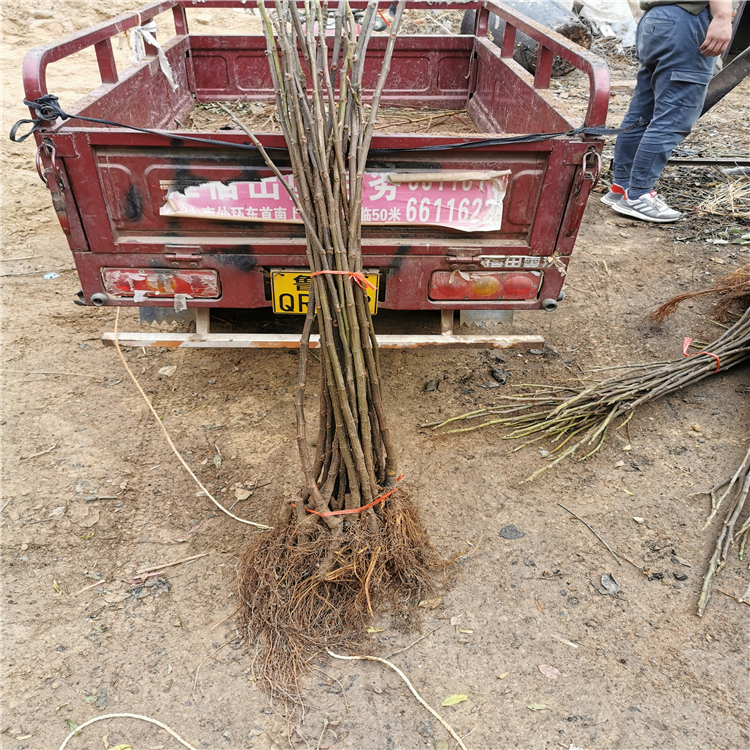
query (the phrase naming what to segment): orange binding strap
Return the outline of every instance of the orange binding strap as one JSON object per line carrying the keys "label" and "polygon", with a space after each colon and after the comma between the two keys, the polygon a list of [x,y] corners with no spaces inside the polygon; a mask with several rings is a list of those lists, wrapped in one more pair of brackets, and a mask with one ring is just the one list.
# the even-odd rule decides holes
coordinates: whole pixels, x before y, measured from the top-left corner
{"label": "orange binding strap", "polygon": [[[308,512],[315,514],[321,517],[326,517],[350,514],[356,514],[371,508],[383,501],[395,493],[399,488],[397,487],[380,496],[370,503],[364,506],[358,508],[348,509],[344,509],[337,511],[321,512],[308,508],[304,509]],[[404,474],[401,474],[396,481],[399,482],[403,479]]]}
{"label": "orange binding strap", "polygon": [[[711,352],[705,351],[696,352],[695,355],[705,355],[711,357],[715,359],[717,363],[714,373],[718,372],[721,366],[720,357],[716,354]],[[689,337],[685,337],[683,343],[683,356],[694,356],[688,354],[688,350],[693,338]]]}
{"label": "orange binding strap", "polygon": [[344,275],[349,276],[364,290],[366,286],[376,291],[377,287],[364,276],[361,272],[357,272],[336,270],[321,270],[323,271],[318,271],[311,274],[311,278],[320,275]]}

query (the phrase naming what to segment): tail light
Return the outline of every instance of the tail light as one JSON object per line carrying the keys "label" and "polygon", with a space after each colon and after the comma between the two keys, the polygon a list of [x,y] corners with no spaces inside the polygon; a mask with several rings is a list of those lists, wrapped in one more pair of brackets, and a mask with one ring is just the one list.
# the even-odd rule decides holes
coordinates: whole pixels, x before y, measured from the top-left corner
{"label": "tail light", "polygon": [[509,272],[483,271],[434,271],[431,276],[429,288],[429,299],[434,300],[467,301],[509,300],[536,300],[544,275],[539,271]]}
{"label": "tail light", "polygon": [[179,294],[195,298],[219,298],[221,289],[218,274],[215,270],[172,269],[156,268],[146,269],[104,268],[101,273],[105,290],[110,295],[116,297],[133,297],[137,299],[156,298],[169,298]]}

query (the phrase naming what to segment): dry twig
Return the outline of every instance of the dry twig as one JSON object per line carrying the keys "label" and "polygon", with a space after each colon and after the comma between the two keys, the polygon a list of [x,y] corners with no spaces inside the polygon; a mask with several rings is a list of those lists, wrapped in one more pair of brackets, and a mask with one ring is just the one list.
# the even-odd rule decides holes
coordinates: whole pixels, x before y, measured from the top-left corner
{"label": "dry twig", "polygon": [[144,574],[160,570],[164,568],[171,567],[184,563],[193,561],[208,555],[210,552],[205,552],[167,563],[165,563],[147,568],[141,569],[136,571],[136,575]]}
{"label": "dry twig", "polygon": [[127,713],[117,713],[97,716],[81,724],[66,737],[59,749],[60,750],[65,750],[70,740],[79,734],[85,728],[97,722],[117,718],[129,718],[147,722],[155,725],[169,734],[173,737],[181,744],[189,750],[197,750],[193,746],[183,739],[167,725],[155,719],[142,715]]}
{"label": "dry twig", "polygon": [[27,456],[20,457],[19,461],[24,462],[22,461],[27,461],[47,454],[53,451],[58,445],[57,441],[56,443],[49,448]]}
{"label": "dry twig", "polygon": [[391,662],[385,659],[379,657],[362,655],[348,656],[337,654],[326,648],[327,653],[333,658],[345,660],[363,660],[376,661],[384,664],[396,672],[405,683],[418,702],[432,714],[446,729],[456,741],[462,750],[467,750],[461,738],[445,720],[432,708],[426,703],[403,672]]}
{"label": "dry twig", "polygon": [[586,526],[607,549],[619,565],[623,565],[618,556],[592,527],[585,521],[565,506],[560,503],[557,503],[559,507],[563,508],[565,510]]}
{"label": "dry twig", "polygon": [[118,335],[120,307],[118,307],[116,313],[114,339],[115,346],[119,356],[128,374],[146,403],[150,411],[164,434],[168,444],[182,465],[194,481],[210,500],[224,513],[238,522],[256,527],[263,530],[269,530],[268,526],[237,517],[218,502],[198,478],[186,462],[174,444],[168,431],[153,406],[150,400],[136,378],[126,361],[119,343]]}

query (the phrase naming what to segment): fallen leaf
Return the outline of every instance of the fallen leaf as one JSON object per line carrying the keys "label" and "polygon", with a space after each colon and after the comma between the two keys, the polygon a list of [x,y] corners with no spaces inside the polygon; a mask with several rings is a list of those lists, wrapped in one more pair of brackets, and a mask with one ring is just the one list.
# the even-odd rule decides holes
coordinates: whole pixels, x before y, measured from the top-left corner
{"label": "fallen leaf", "polygon": [[542,664],[538,666],[539,671],[545,676],[550,679],[558,679],[561,675],[560,671],[554,667],[547,665]]}
{"label": "fallen leaf", "polygon": [[430,610],[436,609],[442,602],[442,596],[434,598],[428,599],[423,600],[418,603],[418,607]]}
{"label": "fallen leaf", "polygon": [[614,464],[614,468],[618,468],[624,466],[625,461],[620,460]]}
{"label": "fallen leaf", "polygon": [[27,734],[19,736],[18,736],[14,739],[19,740],[24,740],[28,739],[32,737],[32,734]]}
{"label": "fallen leaf", "polygon": [[628,444],[622,448],[622,450],[627,452],[632,450],[632,445]]}
{"label": "fallen leaf", "polygon": [[254,493],[250,490],[244,489],[240,487],[235,490],[234,494],[237,501],[245,500],[250,497]]}
{"label": "fallen leaf", "polygon": [[73,720],[68,718],[64,720],[64,722],[68,728],[69,732],[75,732],[78,730],[78,726],[76,722]]}
{"label": "fallen leaf", "polygon": [[440,705],[444,707],[453,706],[468,700],[468,695],[462,694],[454,694],[447,697]]}
{"label": "fallen leaf", "polygon": [[497,676],[497,679],[503,680],[504,679],[510,674],[510,671],[507,671]]}
{"label": "fallen leaf", "polygon": [[602,585],[609,595],[614,596],[620,591],[619,585],[611,574],[608,573],[601,576],[601,583]]}
{"label": "fallen leaf", "polygon": [[170,377],[176,372],[177,366],[175,365],[170,365],[162,367],[158,370],[158,374],[168,377]]}
{"label": "fallen leaf", "polygon": [[624,488],[623,487],[623,491],[627,494],[631,496],[634,496],[635,493],[633,493],[628,490]]}
{"label": "fallen leaf", "polygon": [[448,741],[443,739],[438,742],[435,747],[435,750],[451,750],[451,746],[449,742]]}
{"label": "fallen leaf", "polygon": [[83,698],[83,701],[89,703],[93,703],[97,700],[97,696],[93,695],[90,695]]}
{"label": "fallen leaf", "polygon": [[221,456],[217,454],[218,455],[214,455],[213,460],[214,464],[217,469],[221,467],[222,463],[222,458]]}
{"label": "fallen leaf", "polygon": [[365,629],[367,633],[377,633],[384,632],[384,629],[373,626],[369,626]]}
{"label": "fallen leaf", "polygon": [[107,750],[132,750],[132,746],[128,744],[118,744],[120,745],[108,747]]}
{"label": "fallen leaf", "polygon": [[641,524],[643,524],[645,521],[646,520],[642,517],[633,517],[633,519],[636,523]]}
{"label": "fallen leaf", "polygon": [[533,711],[539,711],[546,710],[549,708],[547,705],[539,703],[532,703],[527,706],[527,708]]}
{"label": "fallen leaf", "polygon": [[62,593],[61,589],[57,581],[53,580],[52,586],[55,591],[57,596],[60,596]]}
{"label": "fallen leaf", "polygon": [[471,629],[460,628],[458,631],[460,633],[469,634],[473,634],[474,631]]}
{"label": "fallen leaf", "polygon": [[96,623],[92,625],[92,629],[96,632],[101,633],[103,633],[103,628],[100,624]]}

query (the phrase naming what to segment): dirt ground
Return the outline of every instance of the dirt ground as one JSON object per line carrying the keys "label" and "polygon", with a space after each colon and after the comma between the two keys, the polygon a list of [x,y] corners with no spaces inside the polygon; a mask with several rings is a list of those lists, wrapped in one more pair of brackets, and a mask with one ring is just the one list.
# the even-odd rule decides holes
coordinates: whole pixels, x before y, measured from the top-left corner
{"label": "dirt ground", "polygon": [[[419,424],[496,402],[488,367],[500,355],[513,383],[561,382],[596,367],[679,357],[684,335],[709,342],[718,332],[707,301],[694,301],[662,328],[645,323],[645,312],[674,294],[706,285],[750,259],[749,246],[677,241],[681,227],[654,227],[620,218],[591,197],[570,269],[567,297],[556,312],[519,315],[520,324],[546,335],[545,352],[383,352],[385,392],[406,479],[436,547],[446,556],[465,550],[438,609],[425,611],[419,633],[405,634],[392,629],[387,614],[375,619],[374,652],[384,656],[425,638],[393,659],[434,708],[453,693],[469,699],[440,711],[473,750],[516,748],[741,748],[750,744],[748,697],[748,607],[717,591],[703,619],[695,617],[697,594],[719,526],[701,530],[710,506],[701,492],[734,470],[746,448],[750,418],[750,369],[742,366],[639,410],[625,434],[614,434],[599,454],[585,463],[563,463],[531,483],[520,483],[544,460],[534,448],[510,455],[500,432],[485,430],[462,436],[438,436]],[[178,465],[113,350],[99,344],[100,333],[114,329],[114,310],[76,307],[71,300],[80,286],[47,193],[33,172],[34,145],[2,143],[2,680],[0,744],[10,750],[58,748],[69,727],[105,713],[144,714],[167,724],[196,748],[342,748],[404,750],[454,748],[442,726],[418,705],[395,674],[377,663],[339,662],[322,655],[303,687],[306,711],[290,723],[252,679],[253,654],[238,637],[231,617],[237,605],[233,570],[251,531],[216,511]],[[231,505],[240,489],[261,485],[233,510],[251,521],[273,521],[275,506],[301,483],[294,433],[295,351],[127,350],[126,357],[186,459],[216,496]],[[26,49],[135,7],[129,3],[71,0],[2,2],[2,132],[23,116],[20,64]],[[127,744],[138,750],[178,748],[177,741],[152,724],[117,718],[88,727],[68,747],[93,749]],[[749,113],[747,82],[711,114],[712,128],[746,151],[738,120]],[[66,103],[91,88],[90,69],[79,60],[59,64],[49,86]],[[747,587],[748,568],[733,554],[717,587],[737,597]],[[206,32],[227,25],[239,33],[254,25],[253,16],[212,10]],[[589,530],[557,504],[580,514],[613,548],[647,570],[616,562]],[[602,593],[600,578],[609,572],[622,589],[616,598]],[[734,223],[706,218],[708,240]],[[165,572],[143,584],[131,579],[145,567]],[[616,96],[613,117],[627,105],[627,96]],[[133,329],[138,318],[126,313],[121,326]],[[551,680],[539,666],[555,667],[560,676]],[[338,724],[320,741],[325,719]],[[202,554],[191,562],[164,568],[170,562]],[[439,389],[426,393],[424,383],[438,379]],[[167,365],[177,366],[171,378],[158,373]],[[500,531],[513,523],[521,535]]]}

